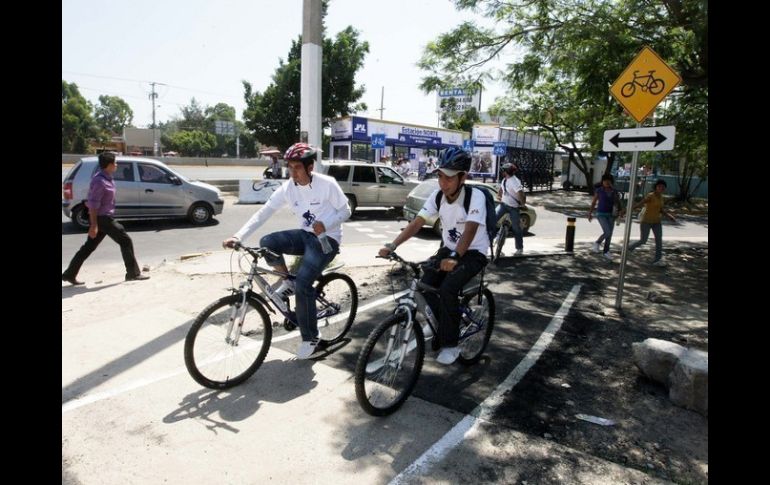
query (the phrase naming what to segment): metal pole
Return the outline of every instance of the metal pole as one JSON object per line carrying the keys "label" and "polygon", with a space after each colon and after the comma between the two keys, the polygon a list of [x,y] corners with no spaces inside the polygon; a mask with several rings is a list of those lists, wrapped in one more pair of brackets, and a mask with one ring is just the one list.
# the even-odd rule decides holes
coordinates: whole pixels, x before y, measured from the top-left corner
{"label": "metal pole", "polygon": [[303,20],[301,56],[301,98],[300,139],[307,137],[307,143],[320,148],[322,138],[321,115],[321,83],[323,58],[322,53],[322,29],[321,0],[303,0]]}
{"label": "metal pole", "polygon": [[384,109],[385,109],[383,105],[384,101],[384,86],[382,86],[381,97],[381,106],[379,110],[380,112],[380,118],[382,121],[383,117],[383,113]]}
{"label": "metal pole", "polygon": [[157,150],[158,144],[157,139],[156,124],[155,101],[157,97],[157,93],[155,91],[155,82],[151,83],[152,88],[152,92],[150,96],[152,101],[152,119],[153,141],[153,156],[157,156]]}
{"label": "metal pole", "polygon": [[[637,172],[638,151],[634,151],[632,156],[631,177],[629,181],[629,188],[628,197],[626,205],[626,211],[624,237],[621,256],[618,287],[615,304],[615,309],[620,309],[622,305],[622,298],[624,283],[626,262],[627,260],[628,246],[631,228],[632,212],[632,207],[634,203]],[[642,123],[637,123],[636,128],[640,128]]]}

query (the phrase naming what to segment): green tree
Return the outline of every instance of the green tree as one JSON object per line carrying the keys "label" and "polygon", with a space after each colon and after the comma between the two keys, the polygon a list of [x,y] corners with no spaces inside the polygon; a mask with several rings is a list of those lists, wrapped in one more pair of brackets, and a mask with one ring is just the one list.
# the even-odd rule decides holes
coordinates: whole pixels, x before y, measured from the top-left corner
{"label": "green tree", "polygon": [[462,111],[456,110],[457,102],[456,98],[448,98],[441,101],[441,107],[443,110],[440,118],[442,126],[449,129],[459,130],[471,133],[474,124],[481,121],[477,110],[474,106]]}
{"label": "green tree", "polygon": [[99,97],[99,104],[94,108],[95,119],[98,127],[110,134],[122,134],[124,128],[131,125],[133,118],[133,112],[129,105],[121,98],[116,96],[111,96],[103,95]]}
{"label": "green tree", "polygon": [[[262,92],[254,91],[251,84],[244,80],[244,98],[247,106],[243,113],[243,117],[246,127],[252,130],[257,140],[267,145],[275,145],[282,149],[287,147],[299,140],[300,110],[301,53],[302,36],[292,43],[286,62],[279,60],[279,65],[272,78],[272,83]],[[350,26],[338,33],[334,40],[325,37],[323,41],[322,87],[322,126],[328,127],[332,119],[367,109],[365,103],[358,103],[365,90],[364,86],[356,87],[355,77],[369,51],[368,42],[359,40],[359,33]],[[324,2],[324,17],[326,3]]]}
{"label": "green tree", "polygon": [[187,130],[185,131],[179,131],[170,137],[169,142],[169,146],[174,148],[179,151],[182,155],[199,157],[202,156],[209,156],[216,146],[217,141],[214,134],[198,130]]}
{"label": "green tree", "polygon": [[[698,166],[701,173],[707,170],[708,52],[707,32],[708,3],[702,0],[516,0],[505,2],[490,0],[454,0],[457,9],[473,9],[496,21],[496,28],[485,28],[466,22],[427,45],[419,65],[429,73],[423,80],[421,87],[427,91],[453,84],[475,82],[490,76],[487,62],[498,57],[507,47],[516,45],[524,49],[524,55],[507,65],[501,76],[510,88],[508,114],[519,118],[508,121],[514,124],[536,124],[559,135],[558,145],[571,147],[581,160],[583,151],[597,154],[601,146],[601,129],[633,124],[630,118],[622,115],[622,107],[608,95],[608,88],[643,46],[649,45],[679,72],[683,79],[682,86],[671,96],[668,108],[656,111],[656,124],[675,119],[694,136],[685,135],[679,144],[681,129],[677,128],[677,147],[672,156]],[[704,101],[688,108],[681,104],[693,99]],[[690,190],[683,190],[680,196],[688,199]]]}
{"label": "green tree", "polygon": [[92,116],[92,105],[79,92],[77,85],[74,83],[68,83],[62,79],[62,153],[86,153],[89,140],[97,135],[97,128]]}

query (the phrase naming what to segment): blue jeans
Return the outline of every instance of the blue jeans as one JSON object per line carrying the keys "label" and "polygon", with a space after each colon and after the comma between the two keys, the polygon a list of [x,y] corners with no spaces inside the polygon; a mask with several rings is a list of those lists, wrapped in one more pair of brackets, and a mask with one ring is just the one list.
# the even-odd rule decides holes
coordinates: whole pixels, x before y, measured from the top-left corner
{"label": "blue jeans", "polygon": [[628,246],[629,251],[632,251],[638,247],[646,243],[648,239],[651,228],[655,238],[655,258],[653,262],[660,260],[662,256],[662,223],[640,223],[640,240],[633,243]]}
{"label": "blue jeans", "polygon": [[605,253],[609,252],[611,239],[613,232],[615,218],[611,216],[603,215],[597,215],[597,219],[602,229],[603,233],[595,242],[600,245],[603,240],[604,244],[603,252]]}
{"label": "blue jeans", "polygon": [[333,250],[328,254],[323,253],[320,242],[314,234],[300,229],[280,231],[263,236],[260,241],[260,246],[271,250],[282,255],[278,258],[266,256],[265,260],[269,265],[274,266],[281,264],[286,265],[283,254],[302,256],[302,261],[295,280],[296,290],[296,307],[297,321],[303,341],[309,341],[318,337],[316,296],[313,285],[324,269],[334,258],[339,251],[339,244],[332,238],[328,238]]}
{"label": "blue jeans", "polygon": [[515,246],[517,250],[523,250],[523,232],[520,225],[520,212],[518,207],[513,207],[501,202],[496,211],[497,218],[498,222],[502,216],[504,211],[507,211],[511,220],[511,232],[513,233],[515,240]]}

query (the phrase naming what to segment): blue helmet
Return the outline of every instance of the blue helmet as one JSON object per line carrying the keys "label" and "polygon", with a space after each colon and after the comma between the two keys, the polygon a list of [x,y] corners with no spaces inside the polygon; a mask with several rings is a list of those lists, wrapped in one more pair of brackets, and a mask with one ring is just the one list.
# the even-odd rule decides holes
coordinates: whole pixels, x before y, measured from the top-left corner
{"label": "blue helmet", "polygon": [[460,148],[452,147],[442,151],[439,155],[438,160],[438,170],[451,177],[460,172],[467,172],[470,170],[471,162],[471,155],[466,151]]}

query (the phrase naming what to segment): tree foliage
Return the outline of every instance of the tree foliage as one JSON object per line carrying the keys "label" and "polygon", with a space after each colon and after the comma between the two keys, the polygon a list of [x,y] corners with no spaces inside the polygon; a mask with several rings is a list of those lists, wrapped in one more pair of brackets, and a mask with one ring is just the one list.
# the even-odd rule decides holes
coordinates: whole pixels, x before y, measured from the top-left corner
{"label": "tree foliage", "polygon": [[[286,60],[281,59],[272,77],[272,82],[263,92],[255,91],[249,81],[243,80],[246,108],[243,113],[243,118],[248,129],[252,130],[257,140],[267,145],[274,145],[282,149],[287,147],[299,140],[300,114],[301,54],[302,39],[300,35],[297,40],[293,42]],[[368,42],[360,40],[358,31],[349,26],[337,34],[334,39],[323,38],[322,91],[321,115],[323,127],[328,127],[332,119],[366,109],[366,105],[358,102],[365,91],[365,86],[356,87],[355,75],[363,65],[364,58],[369,51]]]}
{"label": "tree foliage", "polygon": [[62,80],[62,153],[85,153],[90,139],[97,136],[98,130],[92,115],[92,105],[80,93],[76,84]]}
{"label": "tree foliage", "polygon": [[[505,70],[497,76],[511,88],[507,98],[498,102],[495,109],[512,124],[529,127],[538,126],[553,137],[557,144],[585,163],[578,168],[590,177],[584,154],[597,154],[601,148],[603,130],[632,124],[631,118],[623,115],[621,106],[608,94],[609,87],[644,45],[649,45],[682,76],[683,83],[667,100],[667,107],[656,111],[654,124],[677,123],[677,144],[672,155],[681,161],[680,168],[692,163],[694,172],[707,173],[708,155],[707,137],[708,89],[708,3],[703,0],[514,0],[503,2],[492,0],[455,0],[456,8],[474,10],[495,21],[495,28],[478,27],[471,23],[464,23],[427,45],[419,65],[429,73],[420,86],[427,91],[450,85],[475,82],[493,76],[487,65],[489,61],[505,55],[515,46],[523,49],[523,54],[507,63]],[[681,198],[690,197],[685,188]]]}
{"label": "tree foliage", "polygon": [[100,129],[110,134],[122,134],[124,128],[131,125],[133,118],[133,112],[128,103],[118,96],[101,95],[99,98],[99,104],[94,108],[95,120]]}

